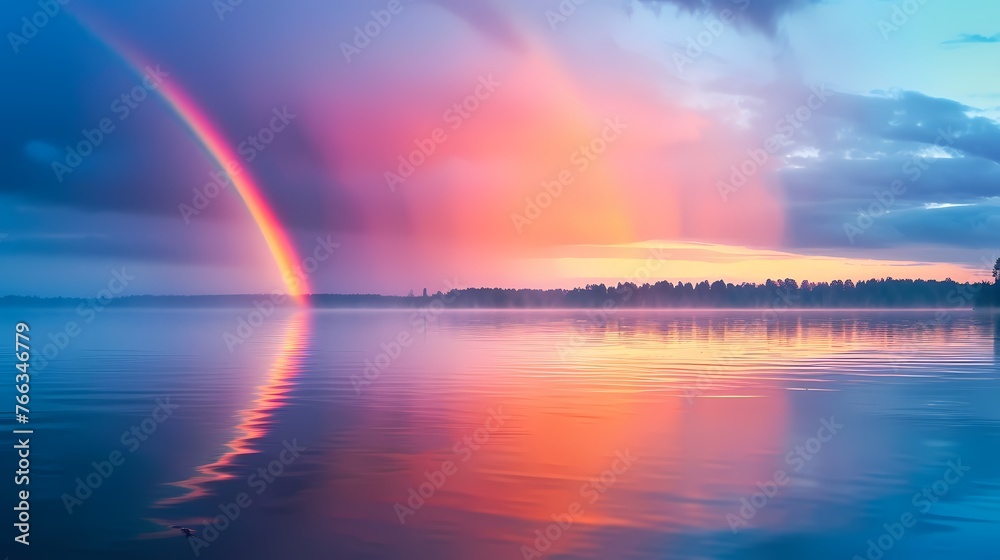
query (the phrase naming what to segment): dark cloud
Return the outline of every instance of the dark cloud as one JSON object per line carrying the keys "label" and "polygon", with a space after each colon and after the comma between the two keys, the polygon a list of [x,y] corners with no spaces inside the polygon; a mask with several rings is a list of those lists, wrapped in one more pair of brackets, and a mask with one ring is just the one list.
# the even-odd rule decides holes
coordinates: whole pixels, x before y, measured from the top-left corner
{"label": "dark cloud", "polygon": [[[176,238],[170,236],[150,234],[137,235],[138,231],[132,230],[131,235],[79,234],[65,234],[23,235],[15,233],[9,235],[0,251],[4,255],[41,255],[78,258],[95,257],[105,257],[127,259],[136,262],[169,262],[179,264],[217,264],[223,260],[237,262],[233,258],[226,259],[220,258],[218,254],[209,255],[199,251],[194,251],[175,242]],[[227,253],[219,252],[224,258]]]}
{"label": "dark cloud", "polygon": [[889,94],[868,96],[841,94],[831,103],[829,111],[824,108],[824,114],[839,117],[860,133],[885,140],[914,142],[932,145],[939,143],[943,134],[947,148],[1000,162],[1000,125],[993,119],[975,115],[976,109],[952,100],[932,97],[917,92],[903,91]]}
{"label": "dark cloud", "polygon": [[[238,21],[220,23],[211,10],[197,13],[206,17],[183,19],[164,2],[139,10],[119,2],[122,11],[108,10],[104,18],[67,16],[54,21],[38,39],[27,44],[16,56],[0,57],[2,74],[17,77],[17,86],[5,89],[0,112],[5,127],[0,137],[0,195],[12,196],[28,204],[96,213],[107,212],[181,218],[178,205],[191,202],[195,189],[204,187],[218,166],[156,92],[148,95],[123,120],[112,104],[142,81],[124,59],[85,27],[89,21],[101,21],[101,28],[126,38],[125,42],[171,74],[167,79],[188,92],[210,117],[235,153],[239,142],[268,123],[273,108],[287,105],[296,113],[299,99],[276,88],[254,87],[255,80],[283,71],[285,63],[260,51],[267,45],[254,34],[239,33]],[[283,222],[303,229],[358,229],[352,200],[331,183],[321,160],[295,120],[251,163],[241,162],[254,175]],[[77,166],[57,176],[52,163],[67,163],[67,146],[77,146],[105,118],[115,126]],[[214,221],[242,213],[228,213],[217,207],[241,204],[232,189],[198,219]],[[175,30],[165,34],[157,17],[183,21],[186,40],[177,44]],[[243,75],[230,65],[245,58],[254,62],[253,74]],[[145,29],[140,42],[127,40],[131,28]],[[7,5],[0,7],[0,16],[19,14]],[[243,10],[244,20],[257,15],[251,10]]]}
{"label": "dark cloud", "polygon": [[731,10],[735,15],[737,21],[755,28],[769,35],[775,35],[780,19],[786,14],[810,5],[818,3],[822,0],[770,0],[766,1],[754,0],[639,0],[649,5],[666,4],[672,4],[694,13],[703,14],[717,14],[724,10]]}
{"label": "dark cloud", "polygon": [[914,243],[931,243],[971,248],[994,249],[1000,245],[1000,206],[993,204],[977,204],[977,205],[927,209],[915,209],[904,212],[892,213],[885,216],[886,225],[894,228],[906,239]]}
{"label": "dark cloud", "polygon": [[[923,243],[951,244],[957,247],[987,247],[999,244],[998,232],[983,228],[983,224],[999,225],[1000,207],[989,197],[997,195],[1000,166],[983,160],[974,163],[960,160],[924,160],[930,167],[915,180],[901,172],[900,158],[866,161],[834,160],[799,169],[786,170],[781,173],[781,181],[787,200],[787,244],[792,247],[887,247]],[[863,235],[849,237],[844,224],[852,224],[864,229]],[[902,182],[896,193],[891,192],[893,181]],[[869,220],[861,214],[874,215],[868,227]],[[937,208],[933,205],[954,205],[958,206]]]}
{"label": "dark cloud", "polygon": [[831,158],[798,168],[785,169],[779,175],[792,202],[820,199],[827,208],[851,205],[874,196],[876,191],[887,189],[897,180],[902,182],[906,192],[898,198],[898,204],[905,206],[921,206],[928,203],[965,203],[1000,195],[1000,165],[977,158],[924,158],[914,155],[864,160],[854,160]]}
{"label": "dark cloud", "polygon": [[116,258],[139,262],[168,262],[178,264],[215,264],[236,262],[246,242],[236,231],[246,228],[233,228],[207,220],[193,221],[187,225],[177,216],[159,217],[130,213],[98,212],[88,209],[34,202],[23,199],[0,196],[0,223],[7,236],[0,245],[0,257],[18,258],[34,255],[58,256],[68,258]]}
{"label": "dark cloud", "polygon": [[[805,123],[788,152],[807,146],[816,150],[817,158],[796,158],[776,175],[788,205],[786,242],[792,247],[872,248],[927,244],[938,244],[969,248],[986,248],[1000,244],[1000,146],[1000,123],[977,115],[977,110],[954,101],[930,97],[916,92],[907,91],[872,95],[835,94],[818,115]],[[849,238],[845,225],[860,226],[864,233]],[[873,210],[879,215],[872,220],[858,216]],[[898,192],[887,195],[895,183]]]}

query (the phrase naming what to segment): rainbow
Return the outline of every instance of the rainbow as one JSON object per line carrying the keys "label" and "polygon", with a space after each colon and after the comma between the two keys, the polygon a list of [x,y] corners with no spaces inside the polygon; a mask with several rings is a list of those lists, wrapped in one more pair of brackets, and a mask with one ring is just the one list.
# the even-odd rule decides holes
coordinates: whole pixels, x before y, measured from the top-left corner
{"label": "rainbow", "polygon": [[[248,171],[244,168],[238,172],[229,174],[232,183],[264,238],[284,281],[287,293],[300,303],[304,303],[304,296],[309,290],[308,281],[304,274],[298,273],[295,264],[301,262],[295,249],[260,189]],[[220,132],[185,92],[173,84],[162,82],[157,89],[164,100],[184,123],[219,166],[227,170],[227,163],[241,161],[229,146]]]}
{"label": "rainbow", "polygon": [[[176,84],[163,81],[154,90],[189,130],[211,158],[228,174],[236,191],[241,198],[262,235],[284,282],[286,293],[295,301],[301,305],[306,303],[306,296],[311,290],[308,280],[297,265],[301,261],[283,226],[278,220],[259,186],[243,165],[239,172],[229,173],[229,163],[242,161],[234,152],[221,132],[192,99]],[[96,27],[90,22],[85,22],[79,13],[74,13],[75,19],[93,36],[123,60],[137,76],[144,77],[146,65],[134,49],[123,48],[121,41],[113,40],[108,33],[96,33]]]}

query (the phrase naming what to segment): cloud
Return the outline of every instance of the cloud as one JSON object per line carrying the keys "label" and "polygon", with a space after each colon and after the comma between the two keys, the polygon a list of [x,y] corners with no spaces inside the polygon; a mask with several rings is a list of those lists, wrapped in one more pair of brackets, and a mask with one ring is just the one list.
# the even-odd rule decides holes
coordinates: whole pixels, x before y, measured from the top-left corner
{"label": "cloud", "polygon": [[644,3],[653,5],[660,4],[673,4],[683,9],[696,13],[717,14],[726,9],[733,11],[736,15],[736,20],[753,27],[769,35],[774,35],[777,31],[778,23],[783,16],[794,11],[820,2],[822,0],[774,0],[768,1],[746,0],[639,0]]}
{"label": "cloud", "polygon": [[[572,25],[552,33],[536,0],[425,0],[407,5],[351,64],[343,60],[341,46],[372,18],[369,5],[308,1],[308,9],[289,11],[286,5],[248,5],[222,26],[210,11],[185,25],[185,45],[176,45],[176,30],[160,22],[176,20],[183,11],[171,4],[141,10],[107,9],[108,26],[165,69],[204,111],[232,150],[266,124],[272,107],[286,105],[300,117],[246,164],[277,213],[304,248],[319,230],[342,235],[353,273],[342,275],[345,289],[377,277],[393,278],[364,288],[396,292],[403,280],[433,283],[446,270],[479,272],[492,284],[511,284],[539,277],[532,268],[569,244],[681,239],[868,257],[884,250],[883,258],[924,259],[930,243],[956,251],[996,242],[997,208],[993,190],[1000,178],[1000,126],[986,112],[961,102],[910,91],[834,94],[728,204],[721,201],[715,184],[813,95],[804,79],[827,80],[831,74],[804,72],[791,50],[796,26],[820,0],[627,0],[627,7],[647,6],[663,16],[626,18],[615,6],[581,5]],[[110,113],[110,103],[137,83],[121,62],[67,21],[6,63],[23,87],[9,90],[0,109],[6,132],[0,140],[0,218],[10,232],[59,233],[62,237],[13,237],[2,243],[11,259],[43,254],[57,261],[72,256],[203,264],[217,255],[261,263],[259,237],[238,195],[229,189],[187,227],[178,211],[218,168],[158,96],[150,96],[71,174],[59,183],[50,165]],[[681,37],[728,8],[736,17],[736,29],[706,51],[704,69],[681,79],[663,42]],[[572,184],[525,235],[518,235],[509,218],[565,167],[575,172]],[[908,182],[890,213],[851,245],[842,227],[897,178]],[[384,176],[441,127],[448,135],[398,192],[389,192]],[[601,134],[605,119],[617,115],[630,126],[624,135],[580,173],[570,157]],[[491,75],[503,86],[455,123],[453,107],[475,93],[481,77]],[[903,167],[923,157],[934,163],[912,182]],[[997,42],[998,37],[964,35],[954,43]],[[951,131],[948,149],[932,149],[941,129]],[[890,251],[923,242],[921,251]],[[260,41],[262,34],[288,40]]]}
{"label": "cloud", "polygon": [[[784,194],[788,216],[785,242],[789,247],[863,249],[939,244],[962,248],[986,248],[1000,242],[995,230],[1000,218],[996,186],[1000,178],[1000,123],[976,114],[978,110],[952,100],[931,97],[911,90],[867,95],[837,93],[819,118],[807,122],[789,151],[808,146],[817,157],[795,159],[795,165],[782,168],[775,174]],[[860,213],[881,202],[887,200],[888,214],[878,207],[879,216],[852,241],[845,232],[845,224],[857,224]],[[885,195],[896,181],[903,187],[894,195]]]}
{"label": "cloud", "polygon": [[963,44],[986,43],[1000,43],[1000,32],[991,36],[987,36],[980,34],[962,34],[957,38],[942,42],[942,44]]}
{"label": "cloud", "polygon": [[895,91],[891,92],[877,92],[871,95],[838,94],[823,111],[823,115],[840,120],[833,123],[839,130],[827,130],[819,138],[831,138],[829,132],[839,132],[840,140],[851,139],[863,148],[873,149],[873,143],[885,146],[884,142],[909,142],[929,145],[941,144],[941,135],[945,136],[947,149],[1000,162],[1000,122],[976,114],[980,110],[949,99],[937,98],[913,91]]}

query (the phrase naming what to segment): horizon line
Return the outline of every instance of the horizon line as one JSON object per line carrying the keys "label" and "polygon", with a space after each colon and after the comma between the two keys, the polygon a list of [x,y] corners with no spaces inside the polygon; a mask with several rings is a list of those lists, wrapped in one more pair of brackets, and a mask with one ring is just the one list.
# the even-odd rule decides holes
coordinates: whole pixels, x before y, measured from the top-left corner
{"label": "horizon line", "polygon": [[[747,282],[733,283],[721,279],[715,280],[704,279],[697,282],[687,281],[672,281],[664,279],[640,284],[631,280],[619,281],[615,284],[592,283],[570,288],[517,288],[493,286],[485,286],[456,288],[446,291],[429,292],[425,295],[415,293],[403,295],[374,293],[338,293],[328,292],[291,294],[283,292],[257,292],[214,294],[134,294],[110,298],[116,300],[135,298],[181,298],[188,297],[199,298],[216,297],[220,298],[235,297],[272,297],[290,298],[294,300],[333,296],[342,297],[373,297],[409,299],[432,298],[437,294],[446,294],[454,291],[461,292],[469,290],[537,291],[546,292],[570,292],[576,290],[587,290],[588,286],[604,285],[608,288],[615,288],[619,285],[633,284],[638,287],[646,285],[653,286],[661,282],[668,282],[675,286],[689,284],[693,287],[703,283],[713,284],[722,281],[728,286],[739,287],[766,287],[767,281],[782,282],[789,279],[768,279],[763,282]],[[813,282],[809,281],[809,286],[822,285],[830,285],[834,282],[851,282],[855,285],[861,282],[904,282],[953,283],[959,285],[992,284],[991,279],[969,280],[961,281],[948,278],[944,279],[900,278],[885,277],[865,279],[856,281],[850,279]],[[8,294],[0,296],[0,300],[12,298],[41,299],[49,300],[56,299],[81,300],[101,299],[98,297],[91,297],[58,295],[54,296]],[[801,289],[801,282],[796,280],[796,289]]]}

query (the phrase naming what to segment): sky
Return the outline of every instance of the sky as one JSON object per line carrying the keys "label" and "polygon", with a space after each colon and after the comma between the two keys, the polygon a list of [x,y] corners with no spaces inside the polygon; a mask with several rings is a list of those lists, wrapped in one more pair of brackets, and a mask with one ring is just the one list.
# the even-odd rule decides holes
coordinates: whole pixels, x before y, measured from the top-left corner
{"label": "sky", "polygon": [[0,294],[92,297],[112,284],[120,295],[290,292],[398,294],[470,287],[555,288],[640,280],[760,282],[772,277],[816,281],[887,278],[986,279],[1000,247],[1000,3],[984,0],[423,0],[236,2],[225,0],[72,1],[66,4],[20,1],[0,5],[0,70],[7,86],[0,93]]}

